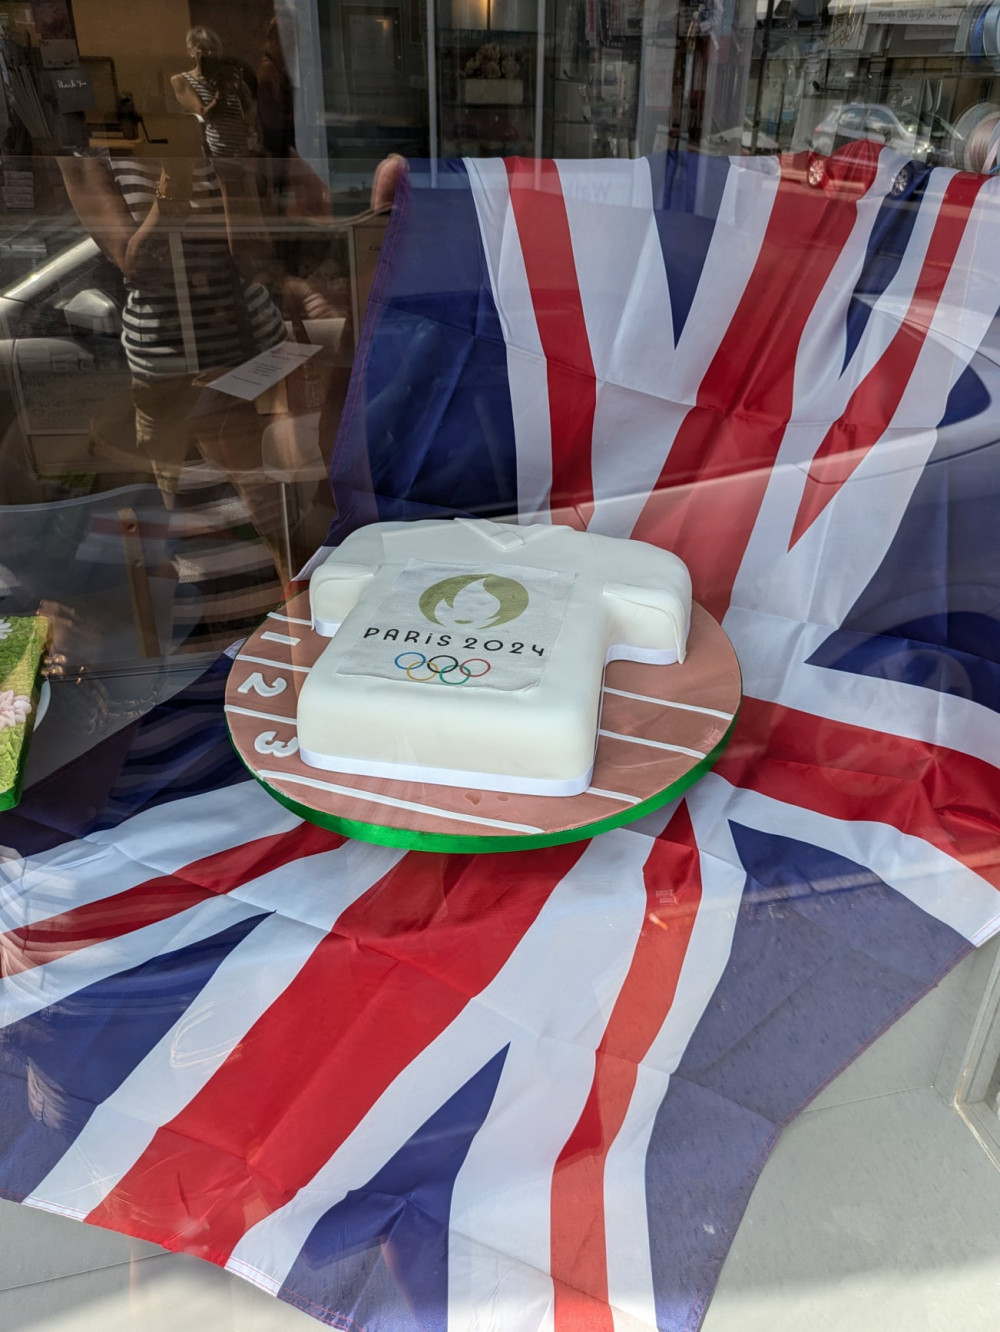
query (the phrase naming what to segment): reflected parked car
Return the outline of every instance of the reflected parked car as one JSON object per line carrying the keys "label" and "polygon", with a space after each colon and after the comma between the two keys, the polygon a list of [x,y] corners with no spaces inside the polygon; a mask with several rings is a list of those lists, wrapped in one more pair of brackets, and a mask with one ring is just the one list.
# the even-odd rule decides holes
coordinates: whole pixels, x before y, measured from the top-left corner
{"label": "reflected parked car", "polygon": [[[203,459],[186,464],[172,507],[166,510],[147,457],[136,448],[130,374],[120,339],[125,293],[122,275],[92,239],[84,236],[44,261],[37,270],[0,292],[0,490],[9,509],[0,531],[0,581],[24,603],[4,606],[15,613],[31,613],[42,600],[53,631],[53,652],[67,674],[120,668],[137,641],[131,617],[123,625],[114,617],[134,604],[145,608],[142,658],[217,651],[245,632],[281,598],[281,587],[268,546],[253,532],[246,505],[221,467]],[[73,535],[73,577],[61,566],[41,568],[32,552],[40,512],[59,522],[61,536]],[[119,586],[134,547],[125,548],[115,496],[136,525],[143,573],[131,596]],[[62,500],[61,478],[70,494],[81,487],[91,495]],[[54,484],[61,498],[54,507],[47,500]],[[100,494],[110,495],[107,511],[100,509]]]}
{"label": "reflected parked car", "polygon": [[[0,364],[11,368],[23,358],[36,362],[47,354],[64,364],[69,359],[79,364],[92,362],[124,368],[124,357],[119,344],[125,293],[121,275],[92,239],[84,237],[68,245],[29,274],[0,292]],[[67,339],[77,348],[71,357]]]}
{"label": "reflected parked car", "polygon": [[[44,471],[48,462],[36,450],[64,457],[73,450],[85,457],[91,415],[111,393],[128,391],[129,377],[120,339],[125,292],[121,274],[91,239],[82,236],[43,261],[36,270],[0,291],[0,466],[7,482],[13,483],[12,460],[28,457]],[[8,488],[18,503],[38,498],[32,494]]]}
{"label": "reflected parked car", "polygon": [[954,126],[936,113],[927,112],[920,115],[907,111],[895,110],[885,104],[852,103],[833,107],[815,128],[811,137],[811,146],[816,152],[827,156],[846,143],[866,139],[884,144],[903,155],[924,161],[931,165],[955,165],[955,146],[959,137]]}

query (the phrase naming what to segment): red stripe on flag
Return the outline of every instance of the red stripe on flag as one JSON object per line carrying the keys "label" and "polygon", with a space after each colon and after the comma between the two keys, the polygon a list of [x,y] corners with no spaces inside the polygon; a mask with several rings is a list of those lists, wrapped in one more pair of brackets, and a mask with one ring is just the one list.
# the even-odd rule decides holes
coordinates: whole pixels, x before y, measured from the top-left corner
{"label": "red stripe on flag", "polygon": [[567,214],[558,169],[551,160],[506,159],[510,196],[539,334],[547,366],[552,465],[551,507],[582,506],[586,512],[593,504],[592,452],[596,396],[596,379],[582,303]]}
{"label": "red stripe on flag", "polygon": [[147,881],[126,890],[0,935],[0,975],[8,976],[45,964],[91,945],[116,938],[174,916],[214,896],[224,894],[291,861],[338,848],[346,839],[305,822],[288,832],[260,838],[192,862],[173,873]]}
{"label": "red stripe on flag", "polygon": [[343,1143],[394,1079],[440,1034],[497,973],[587,844],[578,843],[550,850],[477,856],[412,853],[342,913],[332,930],[318,944],[287,989],[255,1023],[209,1081],[180,1114],[159,1129],[140,1158],[87,1220],[224,1264],[244,1233],[295,1195]]}
{"label": "red stripe on flag", "polygon": [[788,548],[792,548],[835,496],[890,425],[911,377],[968,223],[970,212],[987,177],[963,173],[953,178],[947,186],[908,311],[881,358],[854,391],[842,417],[830,427],[812,461],[796,515]]}
{"label": "red stripe on flag", "polygon": [[[793,406],[796,358],[804,327],[855,224],[859,197],[875,180],[878,154],[871,150],[850,164],[852,177],[839,192],[828,194],[803,183],[804,155],[781,159],[782,175],[754,269],[727,330],[699,388],[696,404],[687,413],[632,536],[677,553],[690,568],[696,598],[720,620],[729,606],[732,587],[758,514]],[[706,484],[737,476],[739,483]]]}
{"label": "red stripe on flag", "polygon": [[681,803],[662,836],[656,840],[644,867],[647,900],[646,913],[631,963],[596,1054],[594,1076],[586,1104],[557,1161],[551,1188],[551,1271],[555,1293],[554,1332],[614,1332],[608,1297],[604,1180],[608,1154],[619,1133],[632,1097],[638,1066],[645,1057],[670,1011],[701,899],[700,863],[687,805]]}
{"label": "red stripe on flag", "polygon": [[845,723],[744,696],[734,738],[714,770],[732,784],[756,790],[765,796],[841,820],[872,821],[892,825],[907,835],[919,837],[971,869],[996,888],[1000,886],[1000,773],[993,765],[958,751]]}

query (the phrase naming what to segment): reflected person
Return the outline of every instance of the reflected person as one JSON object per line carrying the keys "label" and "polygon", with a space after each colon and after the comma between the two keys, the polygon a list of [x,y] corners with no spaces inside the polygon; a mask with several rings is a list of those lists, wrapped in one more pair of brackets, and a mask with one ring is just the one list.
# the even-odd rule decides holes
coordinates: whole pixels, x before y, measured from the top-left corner
{"label": "reflected person", "polygon": [[190,70],[171,76],[170,83],[176,99],[183,110],[198,117],[203,123],[206,152],[213,158],[244,159],[257,151],[256,106],[254,95],[238,65],[224,59],[221,39],[213,30],[199,26],[189,30],[186,39],[187,54],[194,64]]}
{"label": "reflected person", "polygon": [[127,290],[122,340],[131,374],[137,448],[147,458],[168,507],[173,506],[185,460],[199,455],[222,466],[245,502],[254,526],[267,543],[282,577],[288,578],[278,496],[260,472],[262,420],[251,404],[205,388],[221,370],[239,364],[286,339],[283,319],[256,274],[267,260],[249,210],[240,215],[247,226],[232,226],[215,167],[189,139],[187,155],[169,160],[112,157],[106,150],[60,161],[69,199],[85,228],[123,273]]}

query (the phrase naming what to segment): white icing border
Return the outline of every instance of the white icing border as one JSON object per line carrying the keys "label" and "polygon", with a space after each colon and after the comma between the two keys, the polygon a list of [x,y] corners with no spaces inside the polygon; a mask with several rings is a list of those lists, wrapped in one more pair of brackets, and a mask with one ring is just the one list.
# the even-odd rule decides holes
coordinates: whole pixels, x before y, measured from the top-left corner
{"label": "white icing border", "polygon": [[537,796],[573,796],[581,794],[588,789],[593,771],[593,763],[580,778],[559,780],[514,776],[351,758],[316,753],[299,746],[298,757],[309,767],[357,776],[380,778],[413,783],[422,783],[468,789]]}

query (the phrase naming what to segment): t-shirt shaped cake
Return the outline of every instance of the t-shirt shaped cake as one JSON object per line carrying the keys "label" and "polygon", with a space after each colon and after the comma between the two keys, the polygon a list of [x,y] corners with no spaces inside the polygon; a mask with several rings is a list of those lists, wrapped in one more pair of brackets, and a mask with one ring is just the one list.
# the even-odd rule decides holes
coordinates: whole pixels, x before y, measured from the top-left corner
{"label": "t-shirt shaped cake", "polygon": [[297,722],[301,759],[308,765],[334,772],[534,795],[571,796],[586,790],[594,766],[605,663],[620,658],[664,667],[684,660],[691,610],[691,580],[681,559],[645,543],[596,535],[557,525],[521,525],[460,519],[375,524],[354,531],[310,576],[313,630],[331,640],[308,675],[299,695]]}

